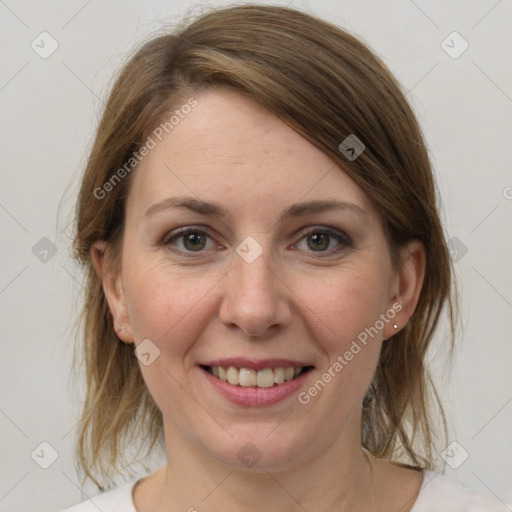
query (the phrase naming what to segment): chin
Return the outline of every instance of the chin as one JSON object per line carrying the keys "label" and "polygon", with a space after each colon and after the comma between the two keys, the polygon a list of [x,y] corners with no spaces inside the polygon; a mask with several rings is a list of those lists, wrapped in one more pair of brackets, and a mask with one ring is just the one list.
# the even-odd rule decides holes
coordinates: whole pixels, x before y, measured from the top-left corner
{"label": "chin", "polygon": [[233,469],[254,472],[275,472],[284,471],[304,461],[308,457],[309,448],[313,447],[312,439],[307,439],[303,432],[298,432],[298,436],[290,435],[285,425],[269,428],[270,424],[266,423],[258,427],[252,425],[248,428],[238,429],[236,433],[230,430],[231,437],[226,435],[222,441],[212,441],[204,444],[205,448],[214,459]]}

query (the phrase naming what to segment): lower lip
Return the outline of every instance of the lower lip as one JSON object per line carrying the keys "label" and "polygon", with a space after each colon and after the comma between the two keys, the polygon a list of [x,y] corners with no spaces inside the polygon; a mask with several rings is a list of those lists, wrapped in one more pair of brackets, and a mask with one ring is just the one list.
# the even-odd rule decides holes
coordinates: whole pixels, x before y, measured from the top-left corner
{"label": "lower lip", "polygon": [[287,398],[299,390],[312,370],[306,372],[291,380],[270,388],[263,388],[236,386],[232,385],[217,378],[204,369],[200,368],[202,372],[217,392],[233,403],[243,406],[258,407],[271,405],[279,402]]}

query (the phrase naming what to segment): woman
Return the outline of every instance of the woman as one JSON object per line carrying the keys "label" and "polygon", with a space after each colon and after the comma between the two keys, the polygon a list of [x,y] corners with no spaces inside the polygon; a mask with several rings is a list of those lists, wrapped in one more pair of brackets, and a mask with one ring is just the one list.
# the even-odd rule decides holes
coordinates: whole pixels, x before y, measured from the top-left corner
{"label": "woman", "polygon": [[[432,405],[437,399],[424,359],[445,306],[454,331],[455,315],[450,258],[437,209],[436,190],[422,134],[398,84],[378,58],[352,35],[322,20],[288,8],[248,5],[209,12],[173,34],[153,38],[127,63],[112,89],[85,172],[77,206],[76,252],[89,274],[84,314],[85,356],[88,391],[79,428],[78,457],[85,474],[102,489],[126,458],[126,440],[149,451],[160,442],[168,461],[160,470],[70,509],[75,512],[208,510],[473,511],[507,510],[499,501],[463,487],[434,472],[436,452]],[[439,403],[440,428],[447,429]]]}

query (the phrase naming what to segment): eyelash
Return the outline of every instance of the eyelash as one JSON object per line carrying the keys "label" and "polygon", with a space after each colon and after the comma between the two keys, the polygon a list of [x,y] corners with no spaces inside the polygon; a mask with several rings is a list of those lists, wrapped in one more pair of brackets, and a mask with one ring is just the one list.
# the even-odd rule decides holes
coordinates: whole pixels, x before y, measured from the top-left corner
{"label": "eyelash", "polygon": [[[335,250],[318,251],[317,253],[321,258],[323,253],[331,256],[341,252],[344,248],[352,246],[352,242],[348,236],[341,232],[324,227],[316,227],[300,232],[299,242],[313,234],[321,234],[326,235],[338,241],[340,245]],[[164,238],[162,245],[166,248],[174,252],[176,252],[187,257],[195,257],[206,250],[192,251],[172,248],[171,243],[176,240],[181,238],[188,234],[197,234],[204,235],[211,238],[209,234],[206,231],[199,229],[187,227],[178,231],[170,238]],[[309,252],[316,253],[316,251],[307,251]],[[298,241],[295,245],[294,246],[298,245]]]}

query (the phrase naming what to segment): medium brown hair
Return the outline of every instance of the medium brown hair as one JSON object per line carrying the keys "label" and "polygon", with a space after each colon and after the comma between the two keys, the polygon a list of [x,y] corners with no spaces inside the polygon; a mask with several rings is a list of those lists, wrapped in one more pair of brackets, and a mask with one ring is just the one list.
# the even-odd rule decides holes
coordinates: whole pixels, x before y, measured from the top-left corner
{"label": "medium brown hair", "polygon": [[[435,469],[436,433],[433,406],[437,407],[446,439],[446,417],[427,368],[427,352],[442,313],[447,305],[449,331],[445,344],[453,356],[457,303],[452,280],[453,270],[439,213],[439,199],[422,133],[404,92],[385,65],[367,46],[345,30],[309,14],[280,6],[245,5],[207,11],[168,33],[154,37],[143,44],[122,68],[108,97],[83,176],[76,211],[75,254],[86,270],[87,280],[82,320],[83,345],[87,390],[77,434],[77,457],[85,479],[90,478],[102,489],[123,467],[128,447],[139,446],[139,452],[150,454],[159,440],[163,447],[162,415],[145,386],[132,345],[118,340],[101,282],[91,262],[91,248],[96,241],[106,240],[113,259],[119,263],[127,194],[136,169],[123,175],[100,199],[98,193],[143,145],[150,130],[188,97],[208,87],[223,86],[248,94],[330,157],[366,193],[380,214],[395,269],[399,267],[398,250],[410,240],[419,239],[426,249],[426,274],[416,310],[407,325],[383,344],[379,362],[362,410],[362,445],[374,455],[409,467]],[[348,159],[339,149],[340,143],[353,134],[365,144],[365,149],[356,160]]]}

